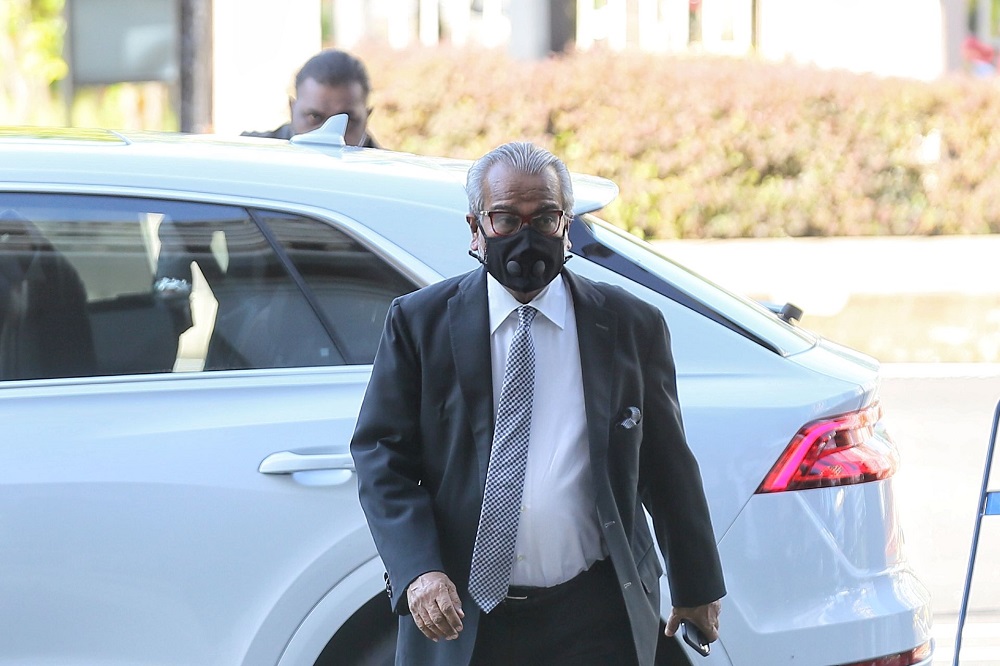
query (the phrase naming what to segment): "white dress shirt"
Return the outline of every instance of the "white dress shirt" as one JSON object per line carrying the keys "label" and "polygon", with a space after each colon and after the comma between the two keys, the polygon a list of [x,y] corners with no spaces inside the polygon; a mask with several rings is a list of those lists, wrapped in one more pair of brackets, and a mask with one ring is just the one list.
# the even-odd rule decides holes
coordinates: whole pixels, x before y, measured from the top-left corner
{"label": "white dress shirt", "polygon": [[[535,355],[534,395],[525,483],[511,581],[511,585],[548,587],[569,580],[607,555],[600,532],[590,458],[580,356],[574,308],[571,295],[561,274],[529,303],[539,311],[531,326]],[[494,277],[487,275],[488,287],[494,414],[497,410],[509,346],[518,322],[516,311],[521,305]]]}

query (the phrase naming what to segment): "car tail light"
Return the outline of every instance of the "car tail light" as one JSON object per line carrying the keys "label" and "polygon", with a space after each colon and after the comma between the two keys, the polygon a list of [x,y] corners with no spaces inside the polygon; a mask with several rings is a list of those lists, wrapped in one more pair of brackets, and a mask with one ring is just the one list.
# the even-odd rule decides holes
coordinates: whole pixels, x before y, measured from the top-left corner
{"label": "car tail light", "polygon": [[887,434],[877,427],[882,414],[881,404],[876,402],[865,409],[809,423],[798,432],[759,487],[757,493],[769,493],[854,484],[887,478],[895,472],[898,462],[895,449]]}
{"label": "car tail light", "polygon": [[929,659],[932,655],[932,651],[930,643],[925,643],[915,648],[899,653],[873,659],[859,661],[841,665],[842,666],[913,666],[921,663]]}

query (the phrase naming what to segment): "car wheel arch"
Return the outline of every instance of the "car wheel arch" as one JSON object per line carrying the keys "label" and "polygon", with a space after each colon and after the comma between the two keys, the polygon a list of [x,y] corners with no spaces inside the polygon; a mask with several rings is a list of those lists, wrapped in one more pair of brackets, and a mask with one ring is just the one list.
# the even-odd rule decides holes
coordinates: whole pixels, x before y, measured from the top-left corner
{"label": "car wheel arch", "polygon": [[344,636],[341,632],[349,632],[359,622],[364,622],[381,601],[387,614],[391,614],[388,601],[385,597],[383,576],[384,566],[379,558],[375,557],[367,561],[342,579],[322,597],[302,620],[282,652],[275,666],[310,666],[324,663],[320,659],[327,645]]}

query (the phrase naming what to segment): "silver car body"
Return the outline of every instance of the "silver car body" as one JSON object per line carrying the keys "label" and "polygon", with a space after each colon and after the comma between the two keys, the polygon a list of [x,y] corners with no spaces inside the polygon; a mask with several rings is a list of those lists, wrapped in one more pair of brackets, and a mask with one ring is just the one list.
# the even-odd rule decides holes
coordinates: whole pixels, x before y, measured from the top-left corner
{"label": "silver car body", "polygon": [[[365,604],[384,604],[383,572],[358,503],[347,448],[371,367],[366,364],[133,374],[0,381],[0,625],[0,664],[310,665]],[[760,494],[756,490],[798,430],[812,421],[863,409],[878,398],[878,363],[805,332],[653,253],[648,247],[585,215],[596,237],[645,271],[720,316],[727,325],[587,258],[583,247],[568,267],[586,277],[621,284],[662,308],[670,328],[686,431],[700,463],[728,584],[720,640],[703,664],[817,666],[847,664],[910,650],[932,640],[928,593],[908,566],[890,478],[826,488]],[[372,150],[300,146],[278,141],[144,133],[0,131],[0,212],[6,194],[61,194],[218,204],[293,214],[334,226],[418,287],[478,266],[469,256],[463,162]],[[617,189],[608,181],[581,176],[576,179],[577,215],[595,211],[613,199]],[[99,249],[84,271],[101,270]]]}

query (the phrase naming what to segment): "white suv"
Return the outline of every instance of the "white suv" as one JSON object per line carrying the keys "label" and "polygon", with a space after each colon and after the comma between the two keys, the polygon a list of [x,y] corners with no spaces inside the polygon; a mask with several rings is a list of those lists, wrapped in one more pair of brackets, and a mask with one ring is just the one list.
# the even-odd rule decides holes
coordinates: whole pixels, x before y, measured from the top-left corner
{"label": "white suv", "polygon": [[[27,128],[0,130],[0,645],[0,664],[133,664],[229,666],[392,663],[395,626],[384,591],[383,571],[359,506],[348,446],[389,302],[400,294],[478,266],[469,256],[463,162],[380,151],[270,140]],[[729,589],[724,605],[721,639],[704,660],[681,643],[663,642],[662,663],[820,666],[931,663],[929,595],[907,564],[892,490],[897,451],[880,426],[877,362],[817,337],[748,300],[722,290],[591,215],[616,196],[613,183],[578,175],[571,269],[593,279],[620,284],[662,309],[670,326],[687,434],[700,462]]]}

